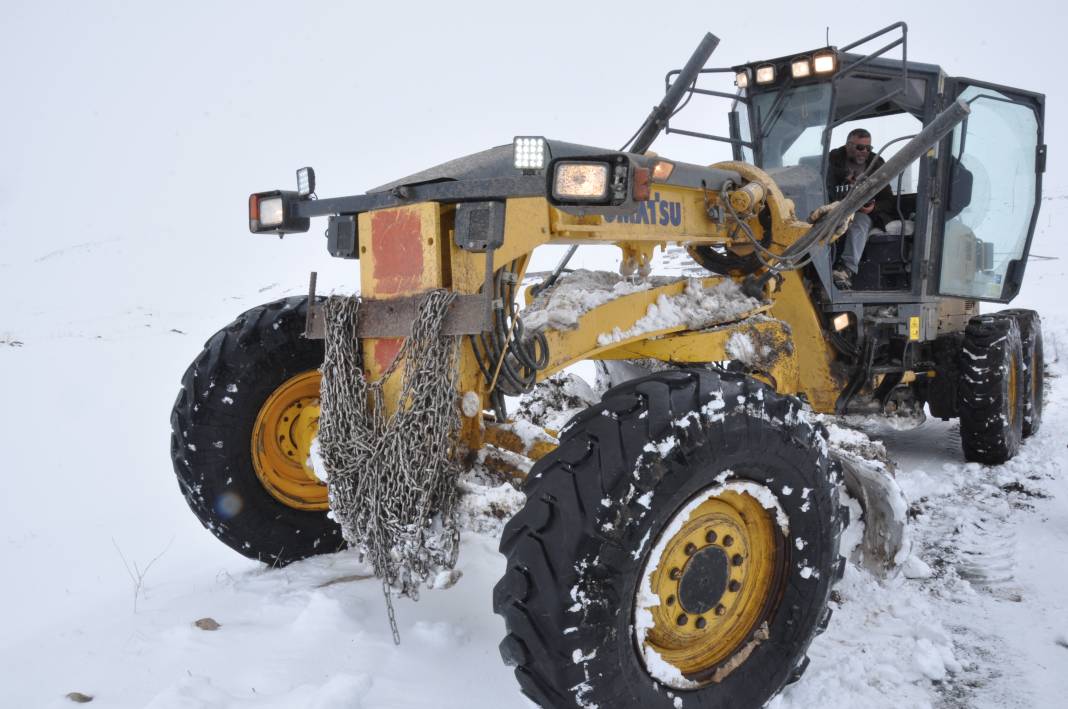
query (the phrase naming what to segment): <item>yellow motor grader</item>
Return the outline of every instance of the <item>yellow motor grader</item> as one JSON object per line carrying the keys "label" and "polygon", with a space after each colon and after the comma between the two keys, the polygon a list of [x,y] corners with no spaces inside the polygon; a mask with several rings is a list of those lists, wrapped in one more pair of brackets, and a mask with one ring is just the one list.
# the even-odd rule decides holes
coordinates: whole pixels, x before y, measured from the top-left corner
{"label": "yellow motor grader", "polygon": [[[327,248],[334,257],[360,260],[359,295],[291,298],[253,308],[213,336],[187,371],[172,416],[172,455],[182,492],[202,523],[237,552],[276,565],[354,545],[369,555],[388,589],[408,591],[455,563],[455,532],[448,525],[457,474],[492,450],[536,461],[525,480],[526,506],[506,524],[500,544],[506,567],[492,600],[508,629],[499,649],[528,697],[546,707],[758,707],[805,671],[807,646],[829,621],[828,595],[845,568],[838,541],[847,518],[839,499],[842,468],[814,414],[959,418],[964,457],[992,465],[1007,460],[1040,425],[1042,400],[1041,324],[1036,312],[1019,310],[980,316],[978,301],[1008,303],[1020,289],[1038,209],[1045,156],[1042,95],[957,77],[907,58],[907,28],[900,22],[842,48],[831,46],[723,69],[704,68],[718,40],[708,34],[683,68],[667,74],[665,96],[623,149],[611,150],[531,136],[429,169],[360,195],[318,199],[312,170],[298,170],[298,190],[255,193],[248,200],[251,232],[280,235],[308,232],[311,218],[327,217]],[[508,412],[509,400],[581,360],[598,360],[612,383],[600,401],[556,431],[521,426]],[[915,126],[836,203],[828,199],[828,160],[834,138],[858,123]],[[621,274],[587,282],[561,266],[521,293],[532,253],[543,245],[615,244],[622,250]],[[873,231],[850,290],[837,286],[831,268],[853,215],[889,185],[895,218]],[[734,159],[707,167],[670,159],[648,150],[664,131],[730,144]],[[681,128],[681,106],[705,100],[730,101],[728,135]],[[681,244],[705,275],[679,279],[648,276],[654,249]],[[879,510],[883,487],[853,470],[868,515]],[[704,84],[726,74],[737,90],[720,92]]]}

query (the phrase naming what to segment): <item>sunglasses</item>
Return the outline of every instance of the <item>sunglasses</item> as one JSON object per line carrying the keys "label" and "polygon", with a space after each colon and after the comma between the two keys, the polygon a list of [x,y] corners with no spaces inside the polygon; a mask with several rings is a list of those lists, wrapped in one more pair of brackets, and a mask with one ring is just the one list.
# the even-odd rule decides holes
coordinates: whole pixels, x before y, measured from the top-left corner
{"label": "sunglasses", "polygon": [[867,145],[852,143],[848,143],[851,147],[860,152],[870,151],[873,147],[871,145]]}

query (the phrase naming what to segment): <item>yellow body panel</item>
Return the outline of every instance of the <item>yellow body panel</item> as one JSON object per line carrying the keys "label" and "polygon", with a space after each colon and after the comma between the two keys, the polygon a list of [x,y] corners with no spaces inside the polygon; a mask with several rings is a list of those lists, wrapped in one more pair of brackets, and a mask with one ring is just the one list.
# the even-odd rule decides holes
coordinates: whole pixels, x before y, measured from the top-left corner
{"label": "yellow body panel", "polygon": [[[485,282],[489,257],[495,270],[507,265],[521,277],[535,248],[544,244],[615,243],[623,250],[624,270],[645,271],[657,244],[724,244],[740,255],[754,249],[729,222],[719,193],[654,183],[649,200],[640,203],[633,215],[576,215],[552,206],[542,197],[507,199],[504,244],[490,254],[466,252],[454,244],[454,206],[426,202],[359,215],[362,295],[366,298],[404,297],[444,286],[460,294],[479,294]],[[653,358],[676,363],[728,361],[731,337],[742,334],[757,345],[758,357],[748,364],[751,371],[784,393],[805,395],[815,410],[830,413],[846,380],[832,369],[834,355],[824,336],[822,321],[798,272],[786,272],[779,283],[769,287],[766,306],[696,333],[683,326],[626,334],[661,295],[677,295],[686,287],[683,281],[614,299],[583,314],[574,330],[546,330],[551,361],[538,374],[539,381],[582,359]],[[738,172],[748,183],[725,195],[757,240],[764,238],[764,228],[755,214],[768,209],[772,234],[771,249],[779,252],[807,233],[810,225],[795,218],[794,207],[766,173],[748,164],[728,162],[715,166]],[[480,411],[462,419],[460,450],[470,456],[491,438],[498,446],[515,451],[517,443],[499,428],[490,433]],[[458,394],[477,397],[482,409],[489,407],[489,386],[478,367],[470,343],[465,339],[460,351]],[[362,343],[366,374],[374,380],[384,372],[403,341],[399,338],[367,338]],[[397,376],[385,389],[387,406],[394,407],[400,382]],[[702,279],[707,288],[722,281],[723,276]],[[603,339],[618,327],[623,337]],[[544,450],[526,452],[540,458]],[[759,312],[771,317],[752,319]]]}

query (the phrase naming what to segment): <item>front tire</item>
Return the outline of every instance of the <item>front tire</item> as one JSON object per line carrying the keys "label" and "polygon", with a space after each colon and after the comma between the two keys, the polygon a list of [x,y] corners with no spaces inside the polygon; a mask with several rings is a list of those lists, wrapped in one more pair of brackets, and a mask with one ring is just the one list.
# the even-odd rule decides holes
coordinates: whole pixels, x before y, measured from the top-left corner
{"label": "front tire", "polygon": [[328,517],[327,489],[306,467],[308,447],[317,430],[319,368],[324,358],[323,341],[303,338],[308,298],[295,296],[252,308],[213,336],[182,377],[182,386],[171,414],[171,449],[173,465],[184,498],[201,523],[225,544],[247,557],[280,566],[317,554],[330,553],[344,548],[340,527]]}
{"label": "front tire", "polygon": [[796,399],[780,396],[754,380],[725,374],[673,371],[642,378],[609,390],[601,403],[573,419],[563,433],[559,449],[536,464],[527,486],[528,504],[506,526],[500,548],[507,558],[507,572],[494,590],[495,611],[505,618],[508,634],[501,644],[502,657],[512,665],[524,693],[542,706],[675,707],[678,697],[688,706],[722,709],[760,707],[805,669],[808,644],[829,620],[828,594],[845,567],[837,549],[843,520],[838,502],[839,469],[830,461],[821,429],[810,424]]}

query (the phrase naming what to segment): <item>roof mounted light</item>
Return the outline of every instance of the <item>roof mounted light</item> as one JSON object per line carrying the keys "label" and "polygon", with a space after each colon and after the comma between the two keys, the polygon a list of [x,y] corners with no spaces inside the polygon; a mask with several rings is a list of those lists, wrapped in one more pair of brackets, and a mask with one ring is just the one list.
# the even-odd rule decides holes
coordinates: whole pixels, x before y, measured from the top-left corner
{"label": "roof mounted light", "polygon": [[744,70],[737,72],[735,76],[735,83],[736,87],[744,89],[748,87],[749,83],[749,69],[744,69]]}
{"label": "roof mounted light", "polygon": [[829,74],[835,72],[837,68],[837,55],[833,50],[827,49],[814,53],[812,62],[815,74]]}
{"label": "roof mounted light", "polygon": [[513,155],[514,165],[517,169],[530,170],[540,170],[544,169],[546,162],[547,147],[545,138],[538,136],[520,136],[513,139]]}
{"label": "roof mounted light", "polygon": [[770,64],[769,64],[756,67],[756,75],[755,79],[757,84],[771,84],[775,79],[775,67]]}
{"label": "roof mounted light", "polygon": [[810,76],[812,72],[810,61],[808,57],[797,57],[791,61],[791,76],[795,79],[805,78]]}

